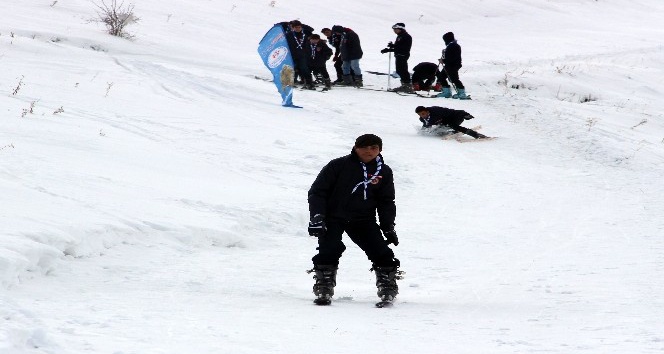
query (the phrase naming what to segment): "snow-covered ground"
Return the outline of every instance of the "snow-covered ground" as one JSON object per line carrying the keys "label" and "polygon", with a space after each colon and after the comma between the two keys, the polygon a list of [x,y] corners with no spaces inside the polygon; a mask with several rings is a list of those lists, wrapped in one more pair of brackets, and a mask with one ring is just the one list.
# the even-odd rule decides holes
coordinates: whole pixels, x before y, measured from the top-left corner
{"label": "snow-covered ground", "polygon": [[[664,3],[658,0],[452,1],[316,1],[136,0],[134,12],[141,20],[128,28],[134,41],[105,35],[91,1],[4,0],[0,2],[0,322],[0,353],[345,353],[655,353],[664,352],[664,200],[664,44]],[[305,192],[328,160],[348,153],[357,135],[372,132],[384,139],[383,157],[396,173],[399,246],[394,249],[406,274],[395,308],[376,310],[374,279],[365,255],[349,241],[340,266],[335,301],[329,308],[312,305],[310,265],[316,244],[306,233],[308,214]],[[464,65],[460,75],[473,101],[403,97],[388,93],[339,88],[327,93],[296,91],[294,101],[304,109],[282,108],[275,86],[253,76],[271,77],[256,53],[258,42],[273,23],[297,18],[317,30],[337,24],[353,28],[363,40],[363,70],[388,71],[388,57],[378,52],[395,37],[390,25],[403,21],[415,40],[409,66],[439,58],[443,32],[454,31],[463,49]],[[437,105],[466,110],[477,118],[469,123],[497,140],[462,143],[417,135],[416,105]],[[366,74],[365,83],[386,88],[387,78]]]}

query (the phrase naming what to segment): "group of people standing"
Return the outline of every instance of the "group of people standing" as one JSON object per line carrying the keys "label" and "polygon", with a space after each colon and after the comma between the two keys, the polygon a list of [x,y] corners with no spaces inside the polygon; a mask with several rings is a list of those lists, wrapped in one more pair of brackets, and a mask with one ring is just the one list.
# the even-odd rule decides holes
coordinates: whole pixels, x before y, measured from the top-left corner
{"label": "group of people standing", "polygon": [[[324,41],[318,34],[314,34],[314,29],[310,26],[303,24],[298,20],[281,23],[286,35],[295,65],[296,78],[304,84],[303,89],[315,89],[314,76],[322,79],[326,89],[330,89],[332,85],[340,85],[362,87],[363,83],[360,61],[363,52],[358,34],[349,28],[338,25],[322,29],[321,33],[328,39]],[[394,41],[390,41],[381,53],[394,53],[396,74],[400,77],[401,85],[392,91],[409,92],[432,89],[439,92],[438,97],[467,98],[464,85],[459,78],[459,71],[462,67],[461,48],[451,31],[442,35],[445,45],[438,63],[422,62],[413,68],[414,72],[411,79],[408,64],[413,41],[412,36],[407,32],[405,23],[396,23],[391,27],[397,37]],[[331,58],[338,78],[332,82],[325,63]],[[452,87],[456,92],[453,96]]]}
{"label": "group of people standing", "polygon": [[[333,84],[363,87],[362,72],[358,63],[363,55],[359,36],[352,29],[337,25],[330,28],[324,28],[320,31],[327,37],[327,41],[322,39],[319,35],[313,33],[313,28],[303,24],[297,20],[282,22],[281,25],[285,32],[295,66],[296,81],[302,81],[304,89],[315,89],[313,76],[321,77],[326,89],[331,88],[332,82],[325,63],[332,57],[337,75],[337,79]],[[334,52],[328,45],[328,41],[333,46]]]}

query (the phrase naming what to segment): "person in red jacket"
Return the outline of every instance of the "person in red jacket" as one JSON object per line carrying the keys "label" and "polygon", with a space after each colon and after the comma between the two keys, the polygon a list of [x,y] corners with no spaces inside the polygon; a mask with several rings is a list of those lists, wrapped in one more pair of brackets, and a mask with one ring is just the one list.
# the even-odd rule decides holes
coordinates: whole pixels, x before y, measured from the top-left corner
{"label": "person in red jacket", "polygon": [[342,240],[342,233],[346,233],[352,241],[362,249],[372,263],[376,276],[377,293],[382,301],[392,301],[398,293],[397,279],[400,263],[388,245],[399,245],[394,223],[396,214],[394,178],[392,170],[385,162],[381,154],[382,142],[381,138],[373,134],[364,134],[357,138],[350,154],[330,161],[320,172],[308,192],[310,219],[308,230],[309,234],[318,238],[318,253],[312,258],[315,283],[313,290],[318,304],[329,304],[333,295],[339,260],[346,248]]}

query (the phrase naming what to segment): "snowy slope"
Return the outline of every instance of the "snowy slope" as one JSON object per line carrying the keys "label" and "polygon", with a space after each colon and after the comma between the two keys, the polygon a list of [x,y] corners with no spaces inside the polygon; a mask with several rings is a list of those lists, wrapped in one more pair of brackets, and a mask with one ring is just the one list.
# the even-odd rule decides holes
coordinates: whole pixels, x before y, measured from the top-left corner
{"label": "snowy slope", "polygon": [[[136,1],[135,12],[141,22],[129,27],[133,41],[111,37],[94,21],[95,9],[90,1],[5,0],[0,9],[0,141],[0,353],[370,353],[399,352],[428,353],[654,353],[664,351],[664,285],[659,281],[664,275],[663,167],[664,157],[664,45],[664,3],[654,0],[465,1],[460,3],[419,1],[397,3],[337,1],[334,6],[306,1]],[[396,171],[399,245],[394,249],[406,272],[396,307],[385,311],[373,308],[375,289],[367,258],[349,241],[339,271],[335,304],[326,308],[312,306],[310,263],[316,244],[307,234],[306,192],[322,165],[349,152],[355,137],[368,131],[383,137],[385,161]],[[464,65],[460,75],[474,101],[433,100],[343,88],[324,93],[296,91],[294,101],[304,109],[283,109],[273,84],[253,78],[271,76],[256,53],[257,43],[273,23],[297,18],[318,30],[338,24],[353,28],[363,40],[363,70],[387,71],[389,58],[378,51],[395,38],[390,25],[403,21],[415,40],[409,66],[439,58],[443,32],[454,31],[463,49]],[[500,137],[493,141],[461,143],[416,135],[416,106],[435,104],[470,111],[484,134]],[[386,88],[386,77],[364,74],[365,83]]]}

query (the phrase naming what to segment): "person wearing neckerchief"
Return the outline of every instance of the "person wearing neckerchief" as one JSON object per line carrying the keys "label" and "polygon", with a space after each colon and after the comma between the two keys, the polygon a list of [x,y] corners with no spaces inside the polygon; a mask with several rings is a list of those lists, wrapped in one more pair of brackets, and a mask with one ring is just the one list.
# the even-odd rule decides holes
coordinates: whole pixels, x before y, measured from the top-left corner
{"label": "person wearing neckerchief", "polygon": [[309,64],[310,46],[309,37],[303,29],[303,26],[301,22],[297,20],[292,20],[290,24],[292,30],[285,35],[288,42],[297,75],[302,78],[305,84],[303,89],[315,90]]}
{"label": "person wearing neckerchief", "polygon": [[310,215],[309,235],[318,237],[318,253],[312,258],[316,281],[313,290],[318,299],[330,300],[333,295],[339,261],[346,248],[341,239],[344,231],[351,240],[361,248],[372,263],[377,279],[378,296],[382,299],[392,300],[399,293],[397,284],[400,262],[395,256],[389,244],[399,245],[399,241],[394,229],[396,213],[394,180],[391,168],[385,163],[381,154],[382,148],[382,139],[374,134],[364,134],[357,138],[350,154],[330,161],[320,172],[308,192],[308,199]]}
{"label": "person wearing neckerchief", "polygon": [[327,44],[327,40],[322,40],[318,34],[313,34],[309,37],[310,45],[309,68],[310,68],[314,77],[319,75],[323,78],[323,82],[325,86],[324,90],[329,90],[331,87],[330,77],[326,67],[327,60],[329,60],[333,53],[331,48]]}

